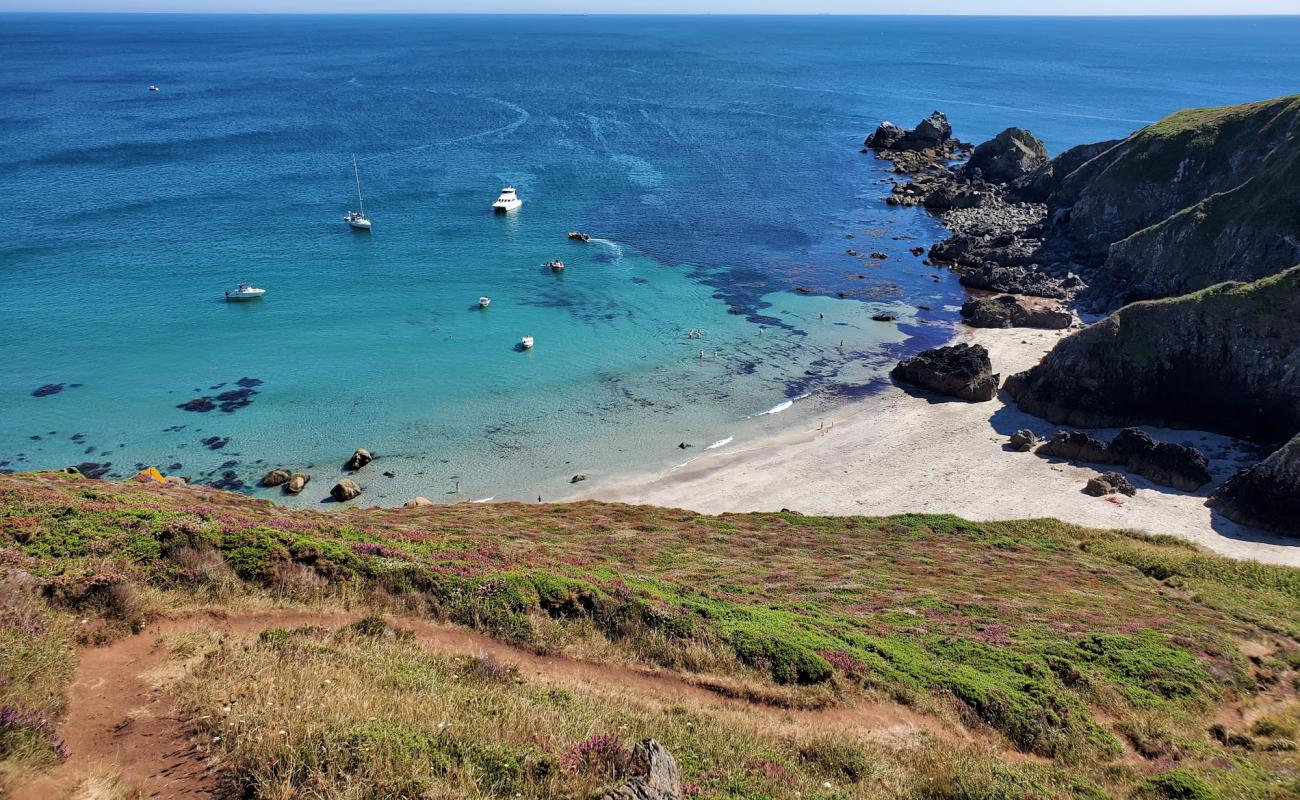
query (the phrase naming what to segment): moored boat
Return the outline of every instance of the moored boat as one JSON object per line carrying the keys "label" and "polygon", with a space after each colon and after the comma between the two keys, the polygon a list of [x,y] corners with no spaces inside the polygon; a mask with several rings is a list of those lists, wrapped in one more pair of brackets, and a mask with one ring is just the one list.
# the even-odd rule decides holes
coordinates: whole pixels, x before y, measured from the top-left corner
{"label": "moored boat", "polygon": [[564,261],[557,259],[545,262],[544,266],[549,267],[554,272],[562,272],[565,268]]}
{"label": "moored boat", "polygon": [[354,172],[354,176],[360,211],[349,211],[344,218],[352,229],[370,231],[372,227],[371,221],[365,216],[364,203],[362,196],[359,180],[359,173],[355,156],[353,156]]}
{"label": "moored boat", "polygon": [[493,210],[497,213],[504,213],[515,210],[521,206],[522,201],[518,196],[515,188],[511,186],[506,186],[501,191],[499,196],[492,206]]}
{"label": "moored boat", "polygon": [[521,338],[520,345],[521,349],[526,350],[533,348],[534,344],[534,338],[530,335],[526,335]]}
{"label": "moored boat", "polygon": [[238,302],[259,299],[266,293],[265,289],[255,287],[248,283],[241,283],[236,289],[225,291],[225,297],[228,302]]}
{"label": "moored boat", "polygon": [[484,309],[488,307],[491,301],[488,296],[481,296],[478,301],[478,305],[480,309]]}

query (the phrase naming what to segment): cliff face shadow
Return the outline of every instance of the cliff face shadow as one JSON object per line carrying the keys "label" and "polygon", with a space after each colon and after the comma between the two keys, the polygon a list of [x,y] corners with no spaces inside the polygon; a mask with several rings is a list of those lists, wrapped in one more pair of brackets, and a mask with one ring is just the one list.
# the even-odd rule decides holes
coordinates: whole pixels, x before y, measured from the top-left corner
{"label": "cliff face shadow", "polygon": [[1244,526],[1224,516],[1212,508],[1211,513],[1211,527],[1216,533],[1225,538],[1239,541],[1266,544],[1290,548],[1300,548],[1300,526],[1294,532],[1294,536],[1287,536]]}

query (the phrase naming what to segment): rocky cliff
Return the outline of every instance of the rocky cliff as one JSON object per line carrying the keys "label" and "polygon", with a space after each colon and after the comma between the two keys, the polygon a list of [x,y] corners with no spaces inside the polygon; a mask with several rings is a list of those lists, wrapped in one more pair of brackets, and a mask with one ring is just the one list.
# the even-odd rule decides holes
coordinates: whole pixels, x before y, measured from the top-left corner
{"label": "rocky cliff", "polygon": [[1135,300],[1170,296],[1193,291],[1227,280],[1257,280],[1300,262],[1300,95],[1253,103],[1178,112],[1118,142],[1074,148],[1024,182],[1030,196],[1046,196],[1049,227],[1047,250],[1085,265],[1094,304],[1111,307]]}
{"label": "rocky cliff", "polygon": [[1055,422],[1087,427],[1158,424],[1202,429],[1278,442],[1300,431],[1300,265],[1250,284],[1226,283],[1180,297],[1132,304],[1059,342],[1039,365],[1009,378],[1005,387],[1024,410]]}
{"label": "rocky cliff", "polygon": [[1300,433],[1285,445],[1256,466],[1244,470],[1223,484],[1210,499],[1209,504],[1225,516],[1243,524],[1261,528],[1285,535],[1300,537]]}

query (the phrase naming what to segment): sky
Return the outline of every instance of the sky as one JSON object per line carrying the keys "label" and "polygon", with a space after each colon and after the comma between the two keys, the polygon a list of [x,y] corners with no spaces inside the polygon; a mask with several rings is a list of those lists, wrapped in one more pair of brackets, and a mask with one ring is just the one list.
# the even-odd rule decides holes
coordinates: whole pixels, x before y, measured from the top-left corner
{"label": "sky", "polygon": [[1161,15],[1212,14],[1300,14],[1300,0],[905,0],[686,0],[366,0],[360,4],[353,0],[0,0],[0,11],[162,12],[231,13],[574,13],[861,14],[967,14],[1088,15],[1156,14]]}

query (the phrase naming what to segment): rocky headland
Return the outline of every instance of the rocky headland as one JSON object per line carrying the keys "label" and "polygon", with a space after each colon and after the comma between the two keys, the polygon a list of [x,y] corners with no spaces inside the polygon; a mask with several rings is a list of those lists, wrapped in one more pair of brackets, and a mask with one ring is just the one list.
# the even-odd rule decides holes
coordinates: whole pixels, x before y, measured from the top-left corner
{"label": "rocky headland", "polygon": [[[1012,127],[972,149],[956,141],[945,116],[936,111],[912,132],[885,123],[867,141],[867,149],[890,161],[900,176],[886,202],[924,207],[942,218],[952,235],[929,248],[929,263],[954,269],[963,285],[979,293],[961,311],[971,327],[1068,327],[1072,309],[1113,314],[1062,339],[1037,366],[1008,378],[1005,388],[1023,410],[1056,423],[1088,428],[1153,425],[1203,429],[1277,446],[1300,431],[1300,232],[1300,95],[1241,105],[1180,111],[1121,139],[1077,146],[1051,159],[1041,141],[1028,130]],[[1257,466],[1246,470],[1215,493],[1214,508],[1231,519],[1277,532],[1300,535],[1300,515],[1279,513],[1295,502],[1298,450],[1293,441]],[[1190,478],[1172,484],[1192,491]]]}

